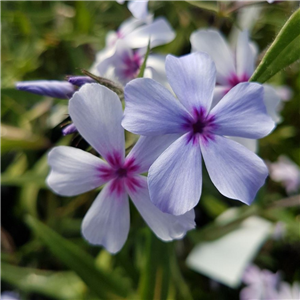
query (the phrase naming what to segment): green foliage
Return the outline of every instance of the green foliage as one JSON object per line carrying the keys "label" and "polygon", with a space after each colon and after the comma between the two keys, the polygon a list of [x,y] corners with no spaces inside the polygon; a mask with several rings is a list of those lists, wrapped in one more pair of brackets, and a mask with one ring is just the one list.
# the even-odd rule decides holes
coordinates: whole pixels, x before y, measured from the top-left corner
{"label": "green foliage", "polygon": [[282,70],[297,60],[299,60],[300,54],[300,9],[298,9],[289,19],[281,30],[278,34],[274,41],[267,51],[259,65],[250,80],[251,81],[255,81],[263,83],[269,79],[273,76],[278,72]]}
{"label": "green foliage", "polygon": [[140,68],[139,72],[137,76],[137,78],[140,78],[144,76],[144,74],[146,66],[147,61],[150,51],[150,40],[149,40],[146,52],[143,63],[142,64]]}
{"label": "green foliage", "polygon": [[99,268],[95,264],[94,260],[86,253],[75,244],[67,240],[60,236],[48,227],[32,217],[28,216],[26,222],[36,235],[37,234],[53,254],[59,258],[66,265],[75,272],[98,297],[107,299],[116,297],[116,295],[123,297],[127,296],[128,290],[127,283],[125,282],[115,274],[110,274]]}
{"label": "green foliage", "polygon": [[84,292],[86,288],[85,285],[75,273],[70,271],[64,272],[60,272],[46,271],[30,268],[25,268],[13,266],[2,262],[1,266],[2,272],[1,271],[2,280],[9,283],[14,286],[26,292],[33,292],[37,293],[53,298],[64,300],[72,300],[76,299],[78,300],[83,299]]}

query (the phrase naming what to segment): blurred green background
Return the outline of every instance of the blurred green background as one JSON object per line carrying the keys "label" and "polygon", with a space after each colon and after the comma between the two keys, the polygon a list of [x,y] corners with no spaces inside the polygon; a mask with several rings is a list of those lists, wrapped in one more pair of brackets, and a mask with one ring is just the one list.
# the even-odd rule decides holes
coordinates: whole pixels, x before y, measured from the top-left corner
{"label": "blurred green background", "polygon": [[[47,151],[56,145],[71,144],[72,136],[62,138],[58,124],[67,116],[67,100],[52,99],[15,90],[14,85],[16,81],[43,79],[63,80],[66,75],[80,75],[80,68],[89,69],[94,60],[95,53],[105,47],[105,36],[109,30],[116,30],[123,21],[131,16],[126,6],[110,1],[1,1],[2,39],[2,66],[1,70],[2,90],[1,104],[2,140],[1,144],[2,182],[2,225],[1,229],[2,267],[2,290],[17,290],[23,299],[173,299],[238,299],[239,289],[232,289],[223,285],[214,288],[209,278],[186,268],[185,259],[196,243],[219,237],[238,226],[239,220],[223,229],[215,226],[214,219],[230,207],[238,207],[241,215],[259,215],[275,223],[280,221],[286,224],[287,231],[283,239],[277,241],[270,239],[265,243],[255,259],[255,264],[272,271],[281,270],[287,282],[300,281],[300,249],[299,230],[300,212],[299,205],[287,206],[287,202],[277,205],[277,201],[288,197],[282,186],[269,179],[258,195],[254,206],[248,207],[222,196],[205,175],[202,199],[196,209],[197,229],[191,232],[182,240],[170,243],[162,243],[154,237],[135,210],[131,209],[131,228],[129,237],[122,251],[113,257],[102,248],[90,246],[80,235],[80,225],[83,217],[96,195],[95,191],[71,198],[60,197],[49,191],[44,182],[49,170],[46,159]],[[238,10],[228,13],[231,3],[169,1],[169,2],[151,1],[148,8],[157,16],[165,16],[177,33],[175,40],[167,45],[156,48],[154,52],[182,55],[190,52],[189,34],[200,27],[217,27],[227,36],[237,21]],[[293,97],[289,102],[283,103],[282,116],[283,120],[272,134],[260,141],[260,157],[273,162],[283,153],[296,163],[300,164],[299,139],[299,94],[300,86],[299,61],[276,75],[269,82],[275,85],[287,85],[293,90]],[[271,43],[288,18],[297,7],[298,3],[286,1],[271,5],[264,1],[258,4],[262,11],[250,34],[252,40],[256,42],[261,52]]]}

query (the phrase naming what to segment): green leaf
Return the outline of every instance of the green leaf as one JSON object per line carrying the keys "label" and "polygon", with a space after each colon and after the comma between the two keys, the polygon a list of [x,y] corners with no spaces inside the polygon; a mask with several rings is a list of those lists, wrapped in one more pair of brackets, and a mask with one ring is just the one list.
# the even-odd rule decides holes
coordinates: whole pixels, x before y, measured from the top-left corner
{"label": "green leaf", "polygon": [[146,258],[143,269],[139,286],[139,299],[145,299],[150,300],[169,299],[168,297],[170,281],[170,255],[169,250],[172,245],[166,243],[161,241],[149,230],[147,232],[146,254]]}
{"label": "green leaf", "polygon": [[12,285],[25,292],[32,292],[41,294],[46,296],[64,300],[71,300],[75,299],[79,300],[83,298],[86,288],[85,284],[81,280],[74,272],[56,272],[39,270],[31,268],[26,268],[14,266],[1,262],[1,276],[2,280]]}
{"label": "green leaf", "polygon": [[45,181],[46,177],[42,177],[38,174],[34,174],[33,172],[26,172],[26,173],[20,176],[16,176],[4,175],[1,176],[1,183],[2,185],[11,186],[26,186],[26,185],[34,183],[34,185],[39,187],[42,188],[46,188],[47,186]]}
{"label": "green leaf", "polygon": [[49,147],[50,141],[44,137],[36,135],[30,132],[20,128],[7,125],[1,123],[1,149],[2,153],[12,150],[21,149],[27,149],[31,150],[42,149]]}
{"label": "green leaf", "polygon": [[202,9],[208,10],[216,12],[219,12],[218,5],[217,6],[217,1],[188,1],[186,0],[188,3]]}
{"label": "green leaf", "polygon": [[294,62],[299,59],[300,51],[300,9],[298,9],[289,19],[285,24],[266,53],[250,80],[258,82],[263,83],[269,79],[277,73]]}
{"label": "green leaf", "polygon": [[77,274],[96,295],[101,298],[108,299],[116,299],[116,295],[123,297],[126,297],[128,290],[127,282],[117,276],[102,270],[95,265],[94,259],[75,244],[65,239],[48,227],[36,219],[27,215],[26,222],[29,226],[37,235],[55,256],[59,258],[64,264],[77,273]]}
{"label": "green leaf", "polygon": [[142,78],[144,75],[145,70],[147,61],[150,51],[150,38],[148,44],[147,49],[143,63],[140,68],[139,72],[137,76],[137,78]]}

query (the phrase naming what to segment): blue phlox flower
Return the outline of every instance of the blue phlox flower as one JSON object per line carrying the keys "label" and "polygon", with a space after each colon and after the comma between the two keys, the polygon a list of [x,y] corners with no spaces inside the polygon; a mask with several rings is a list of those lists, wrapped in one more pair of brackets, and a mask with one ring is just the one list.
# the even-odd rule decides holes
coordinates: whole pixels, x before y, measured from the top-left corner
{"label": "blue phlox flower", "polygon": [[73,96],[69,103],[69,113],[80,135],[100,154],[102,158],[97,157],[92,154],[76,148],[65,146],[60,146],[53,149],[49,152],[48,160],[51,170],[46,182],[52,190],[58,194],[66,196],[74,196],[105,185],[86,214],[82,224],[82,234],[91,244],[102,245],[111,253],[116,253],[121,249],[127,238],[130,223],[128,195],[148,225],[159,238],[165,241],[182,238],[187,231],[195,227],[193,209],[183,215],[178,217],[161,212],[150,200],[146,177],[139,174],[145,173],[153,162],[179,135],[148,137],[141,137],[126,158],[125,155],[125,142],[124,131],[121,125],[122,116],[123,112],[121,102],[117,95],[107,88],[95,83],[83,85]]}
{"label": "blue phlox flower", "polygon": [[153,137],[163,135],[178,134],[179,136],[158,158],[149,169],[148,182],[151,200],[161,211],[175,215],[181,215],[195,207],[201,197],[202,183],[202,156],[210,177],[215,186],[224,196],[250,204],[253,200],[258,190],[263,184],[268,174],[268,170],[264,162],[255,154],[238,143],[225,137],[232,136],[254,139],[262,138],[272,131],[274,123],[267,113],[263,100],[263,87],[256,83],[241,83],[232,88],[215,107],[211,108],[216,78],[216,71],[214,63],[208,54],[197,52],[178,58],[168,54],[166,61],[166,72],[169,83],[178,99],[174,97],[172,93],[152,79],[142,78],[133,80],[125,87],[125,110],[122,124],[125,129],[136,134]]}

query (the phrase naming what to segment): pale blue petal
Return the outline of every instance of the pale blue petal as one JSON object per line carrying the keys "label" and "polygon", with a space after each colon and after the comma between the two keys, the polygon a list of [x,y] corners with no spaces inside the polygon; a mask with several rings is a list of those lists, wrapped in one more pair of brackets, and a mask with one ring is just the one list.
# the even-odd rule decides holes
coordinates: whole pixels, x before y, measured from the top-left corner
{"label": "pale blue petal", "polygon": [[170,241],[174,239],[180,239],[185,235],[188,230],[195,228],[195,223],[194,221],[195,217],[194,210],[189,211],[183,215],[177,216],[161,212],[150,200],[149,193],[147,186],[146,178],[140,175],[140,180],[142,180],[143,184],[140,188],[135,191],[129,192],[131,199],[145,221],[151,229],[158,237],[164,241]]}
{"label": "pale blue petal", "polygon": [[255,56],[253,52],[253,50],[250,43],[249,42],[248,32],[249,31],[245,30],[241,32],[239,32],[237,43],[236,54],[236,58],[237,74],[239,77],[250,78],[254,71],[255,63]]}
{"label": "pale blue petal", "polygon": [[81,136],[97,151],[104,157],[107,159],[112,153],[116,153],[124,158],[125,148],[124,129],[121,127],[122,113],[123,115],[121,102],[118,96],[109,89],[99,84],[93,83],[82,86],[78,92],[77,91],[69,102],[69,112],[72,120]]}
{"label": "pale blue petal", "polygon": [[170,135],[154,136],[141,136],[135,145],[126,158],[127,161],[133,160],[137,168],[139,173],[147,172],[150,167],[153,163],[159,156],[162,152],[170,146],[170,144],[181,136],[178,134],[168,134]]}
{"label": "pale blue petal", "polygon": [[272,118],[275,123],[279,123],[281,121],[281,117],[279,113],[280,109],[281,111],[281,105],[280,107],[281,102],[277,92],[276,91],[273,87],[267,84],[265,84],[263,85],[264,89],[264,103],[266,107],[268,115]]}
{"label": "pale blue petal", "polygon": [[125,88],[125,106],[124,117],[121,125],[127,130],[136,134],[145,135],[160,135],[176,133],[180,133],[185,131],[184,126],[189,115],[183,106],[174,97],[167,89],[158,83],[151,79],[145,78],[138,78],[128,83]]}
{"label": "pale blue petal", "polygon": [[214,136],[214,139],[209,139],[204,142],[200,142],[201,149],[204,161],[210,177],[212,181],[221,194],[229,198],[235,199],[247,204],[251,204],[254,199],[257,192],[261,187],[263,185],[268,174],[268,169],[262,160],[255,154],[238,143],[221,136]]}
{"label": "pale blue petal", "polygon": [[196,52],[188,55],[183,56],[178,58],[169,54],[166,59],[166,71],[168,80],[172,88],[179,100],[186,108],[191,113],[193,113],[194,109],[198,109],[203,106],[208,111],[211,105],[213,97],[213,92],[215,87],[216,73],[215,65],[209,55],[205,53]]}
{"label": "pale blue petal", "polygon": [[216,129],[214,129],[214,133],[221,135],[234,136],[256,139],[264,137],[271,132],[274,127],[274,123],[267,113],[263,100],[263,86],[256,83],[240,83],[230,90],[211,111],[210,114],[215,116]]}
{"label": "pale blue petal", "polygon": [[65,196],[74,196],[86,192],[103,185],[106,181],[101,175],[99,171],[99,168],[107,166],[107,164],[97,157],[83,150],[66,146],[60,146],[52,149],[48,155],[48,164],[50,165],[51,169],[46,181],[49,187],[58,194]]}
{"label": "pale blue petal", "polygon": [[141,26],[125,36],[123,39],[127,43],[129,47],[134,48],[138,48],[147,47],[150,38],[150,47],[152,48],[157,46],[166,44],[172,41],[175,37],[175,33],[166,19],[162,17],[158,17],[150,24]]}
{"label": "pale blue petal", "polygon": [[230,89],[230,87],[229,86],[225,86],[217,85],[214,90],[214,94],[211,108],[212,108],[218,104],[219,102],[226,94]]}
{"label": "pale blue petal", "polygon": [[148,179],[151,201],[162,211],[174,215],[181,215],[187,212],[196,206],[200,198],[202,187],[202,180],[201,153],[199,143],[195,143],[192,139],[189,138],[189,133],[187,133],[171,144],[153,164],[150,168]]}
{"label": "pale blue petal", "polygon": [[148,14],[148,0],[141,0],[137,1],[136,0],[132,1],[129,1],[128,6],[128,8],[134,17],[138,19],[144,20],[147,18]]}
{"label": "pale blue petal", "polygon": [[233,54],[226,41],[219,31],[210,29],[206,30],[201,29],[193,32],[190,38],[192,46],[192,51],[200,51],[209,54],[212,58],[216,65],[217,73],[217,81],[219,84],[226,85],[228,81],[232,74],[236,74],[236,72]]}
{"label": "pale blue petal", "polygon": [[111,192],[111,183],[108,183],[94,201],[84,218],[82,224],[82,233],[85,239],[90,243],[96,245],[101,245],[107,249],[111,253],[116,253],[121,250],[127,238],[130,224],[130,218],[128,198],[126,193],[117,194],[116,192]]}

